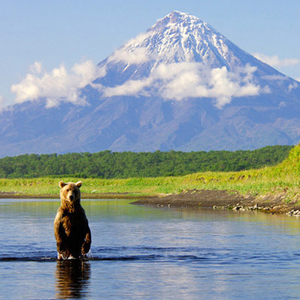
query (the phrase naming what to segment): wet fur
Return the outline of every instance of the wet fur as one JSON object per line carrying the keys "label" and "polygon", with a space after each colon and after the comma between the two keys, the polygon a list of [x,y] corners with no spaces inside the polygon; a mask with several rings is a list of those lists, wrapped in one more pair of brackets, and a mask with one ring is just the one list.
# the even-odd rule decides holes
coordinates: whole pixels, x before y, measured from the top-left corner
{"label": "wet fur", "polygon": [[79,258],[86,255],[89,252],[91,243],[91,233],[85,212],[80,203],[81,198],[80,189],[82,182],[72,183],[65,183],[60,180],[59,185],[61,189],[60,193],[61,205],[58,210],[54,222],[54,233],[57,245],[58,259],[62,259]]}

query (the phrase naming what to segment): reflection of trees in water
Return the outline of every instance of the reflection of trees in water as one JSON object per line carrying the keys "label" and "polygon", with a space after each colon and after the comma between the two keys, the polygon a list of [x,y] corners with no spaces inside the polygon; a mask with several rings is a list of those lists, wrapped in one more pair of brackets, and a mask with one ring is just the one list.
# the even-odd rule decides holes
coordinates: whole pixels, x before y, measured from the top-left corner
{"label": "reflection of trees in water", "polygon": [[90,267],[90,263],[86,261],[74,260],[69,260],[65,261],[57,261],[56,272],[56,283],[57,297],[55,298],[61,299],[76,298],[80,298],[86,296],[87,288],[89,284],[90,274],[91,272]]}

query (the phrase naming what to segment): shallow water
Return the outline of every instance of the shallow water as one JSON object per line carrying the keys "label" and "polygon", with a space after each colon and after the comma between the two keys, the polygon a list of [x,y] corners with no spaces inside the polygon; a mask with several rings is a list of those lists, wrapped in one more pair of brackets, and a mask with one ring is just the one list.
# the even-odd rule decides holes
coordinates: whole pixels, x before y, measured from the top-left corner
{"label": "shallow water", "polygon": [[130,205],[128,200],[87,200],[82,202],[89,220],[93,240],[92,245],[92,258],[88,261],[56,261],[55,239],[53,233],[53,221],[60,202],[51,200],[38,200],[0,199],[0,294],[3,299],[129,299],[241,299],[299,299],[300,288],[300,220],[292,217],[269,215],[257,213],[203,210],[165,209]]}

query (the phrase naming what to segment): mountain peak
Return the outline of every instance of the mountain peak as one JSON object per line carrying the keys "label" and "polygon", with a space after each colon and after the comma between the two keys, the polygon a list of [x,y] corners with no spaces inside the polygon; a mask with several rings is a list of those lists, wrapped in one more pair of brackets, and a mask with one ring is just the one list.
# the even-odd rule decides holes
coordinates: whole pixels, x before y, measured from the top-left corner
{"label": "mountain peak", "polygon": [[[177,11],[173,11],[158,22],[149,29],[155,32],[159,28],[161,33],[164,33],[164,37],[174,42],[173,45],[177,45],[177,50],[184,52],[184,53],[179,60],[186,61],[205,61],[204,56],[213,56],[206,52],[213,48],[213,52],[218,52],[223,56],[222,49],[224,50],[224,42],[226,38],[212,28],[209,24],[190,14]],[[165,28],[161,27],[161,23],[165,25]],[[169,52],[170,49],[166,50]]]}
{"label": "mountain peak", "polygon": [[[190,14],[177,11],[173,11],[158,21],[145,32],[130,40],[111,55],[99,65],[105,69],[107,75],[105,79],[99,79],[96,82],[106,86],[109,84],[109,88],[124,84],[128,79],[133,80],[143,80],[146,78],[157,78],[157,74],[175,64],[176,73],[180,67],[186,70],[186,64],[190,64],[187,68],[199,69],[212,69],[225,67],[228,72],[238,70],[239,73],[241,67],[245,67],[250,58],[242,50],[235,46],[225,37],[205,22]],[[112,86],[106,79],[112,75],[115,79]],[[105,91],[104,96],[112,95],[112,90],[110,89]],[[193,78],[198,78],[200,73],[204,73],[200,70]],[[134,83],[138,83],[129,81],[128,84]],[[132,88],[128,93],[133,93]],[[114,89],[113,94],[118,90]],[[152,85],[153,80],[149,80]],[[150,86],[146,84],[147,88]]]}
{"label": "mountain peak", "polygon": [[225,66],[230,69],[232,64],[228,60],[228,41],[227,39],[207,23],[190,14],[177,11],[173,11],[158,21],[145,32],[132,39],[117,51],[128,52],[133,53],[137,48],[149,57],[154,58],[159,63],[198,62],[204,63],[209,67],[221,67]]}
{"label": "mountain peak", "polygon": [[185,13],[178,11],[175,10],[161,19],[158,20],[154,25],[154,26],[159,25],[157,24],[164,25],[170,23],[177,24],[184,23],[188,24],[189,23],[204,23],[204,22],[195,16],[188,13]]}

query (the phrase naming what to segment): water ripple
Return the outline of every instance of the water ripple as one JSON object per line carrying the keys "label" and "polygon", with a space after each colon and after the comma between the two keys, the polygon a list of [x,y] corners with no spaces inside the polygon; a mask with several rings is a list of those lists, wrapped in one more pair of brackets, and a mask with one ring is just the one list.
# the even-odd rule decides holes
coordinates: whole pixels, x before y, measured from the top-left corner
{"label": "water ripple", "polygon": [[[85,259],[83,260],[98,261],[147,261],[200,262],[212,263],[229,264],[238,264],[248,262],[263,264],[276,263],[286,263],[292,260],[294,261],[300,261],[300,253],[288,253],[290,254],[275,251],[272,253],[253,253],[253,251],[247,251],[238,253],[229,249],[214,249],[191,247],[142,247],[121,247],[99,247],[94,249],[89,259]],[[2,254],[0,257],[0,262],[19,261],[50,262],[56,261],[56,251],[40,251],[35,253],[28,253],[18,254],[20,253]]]}

